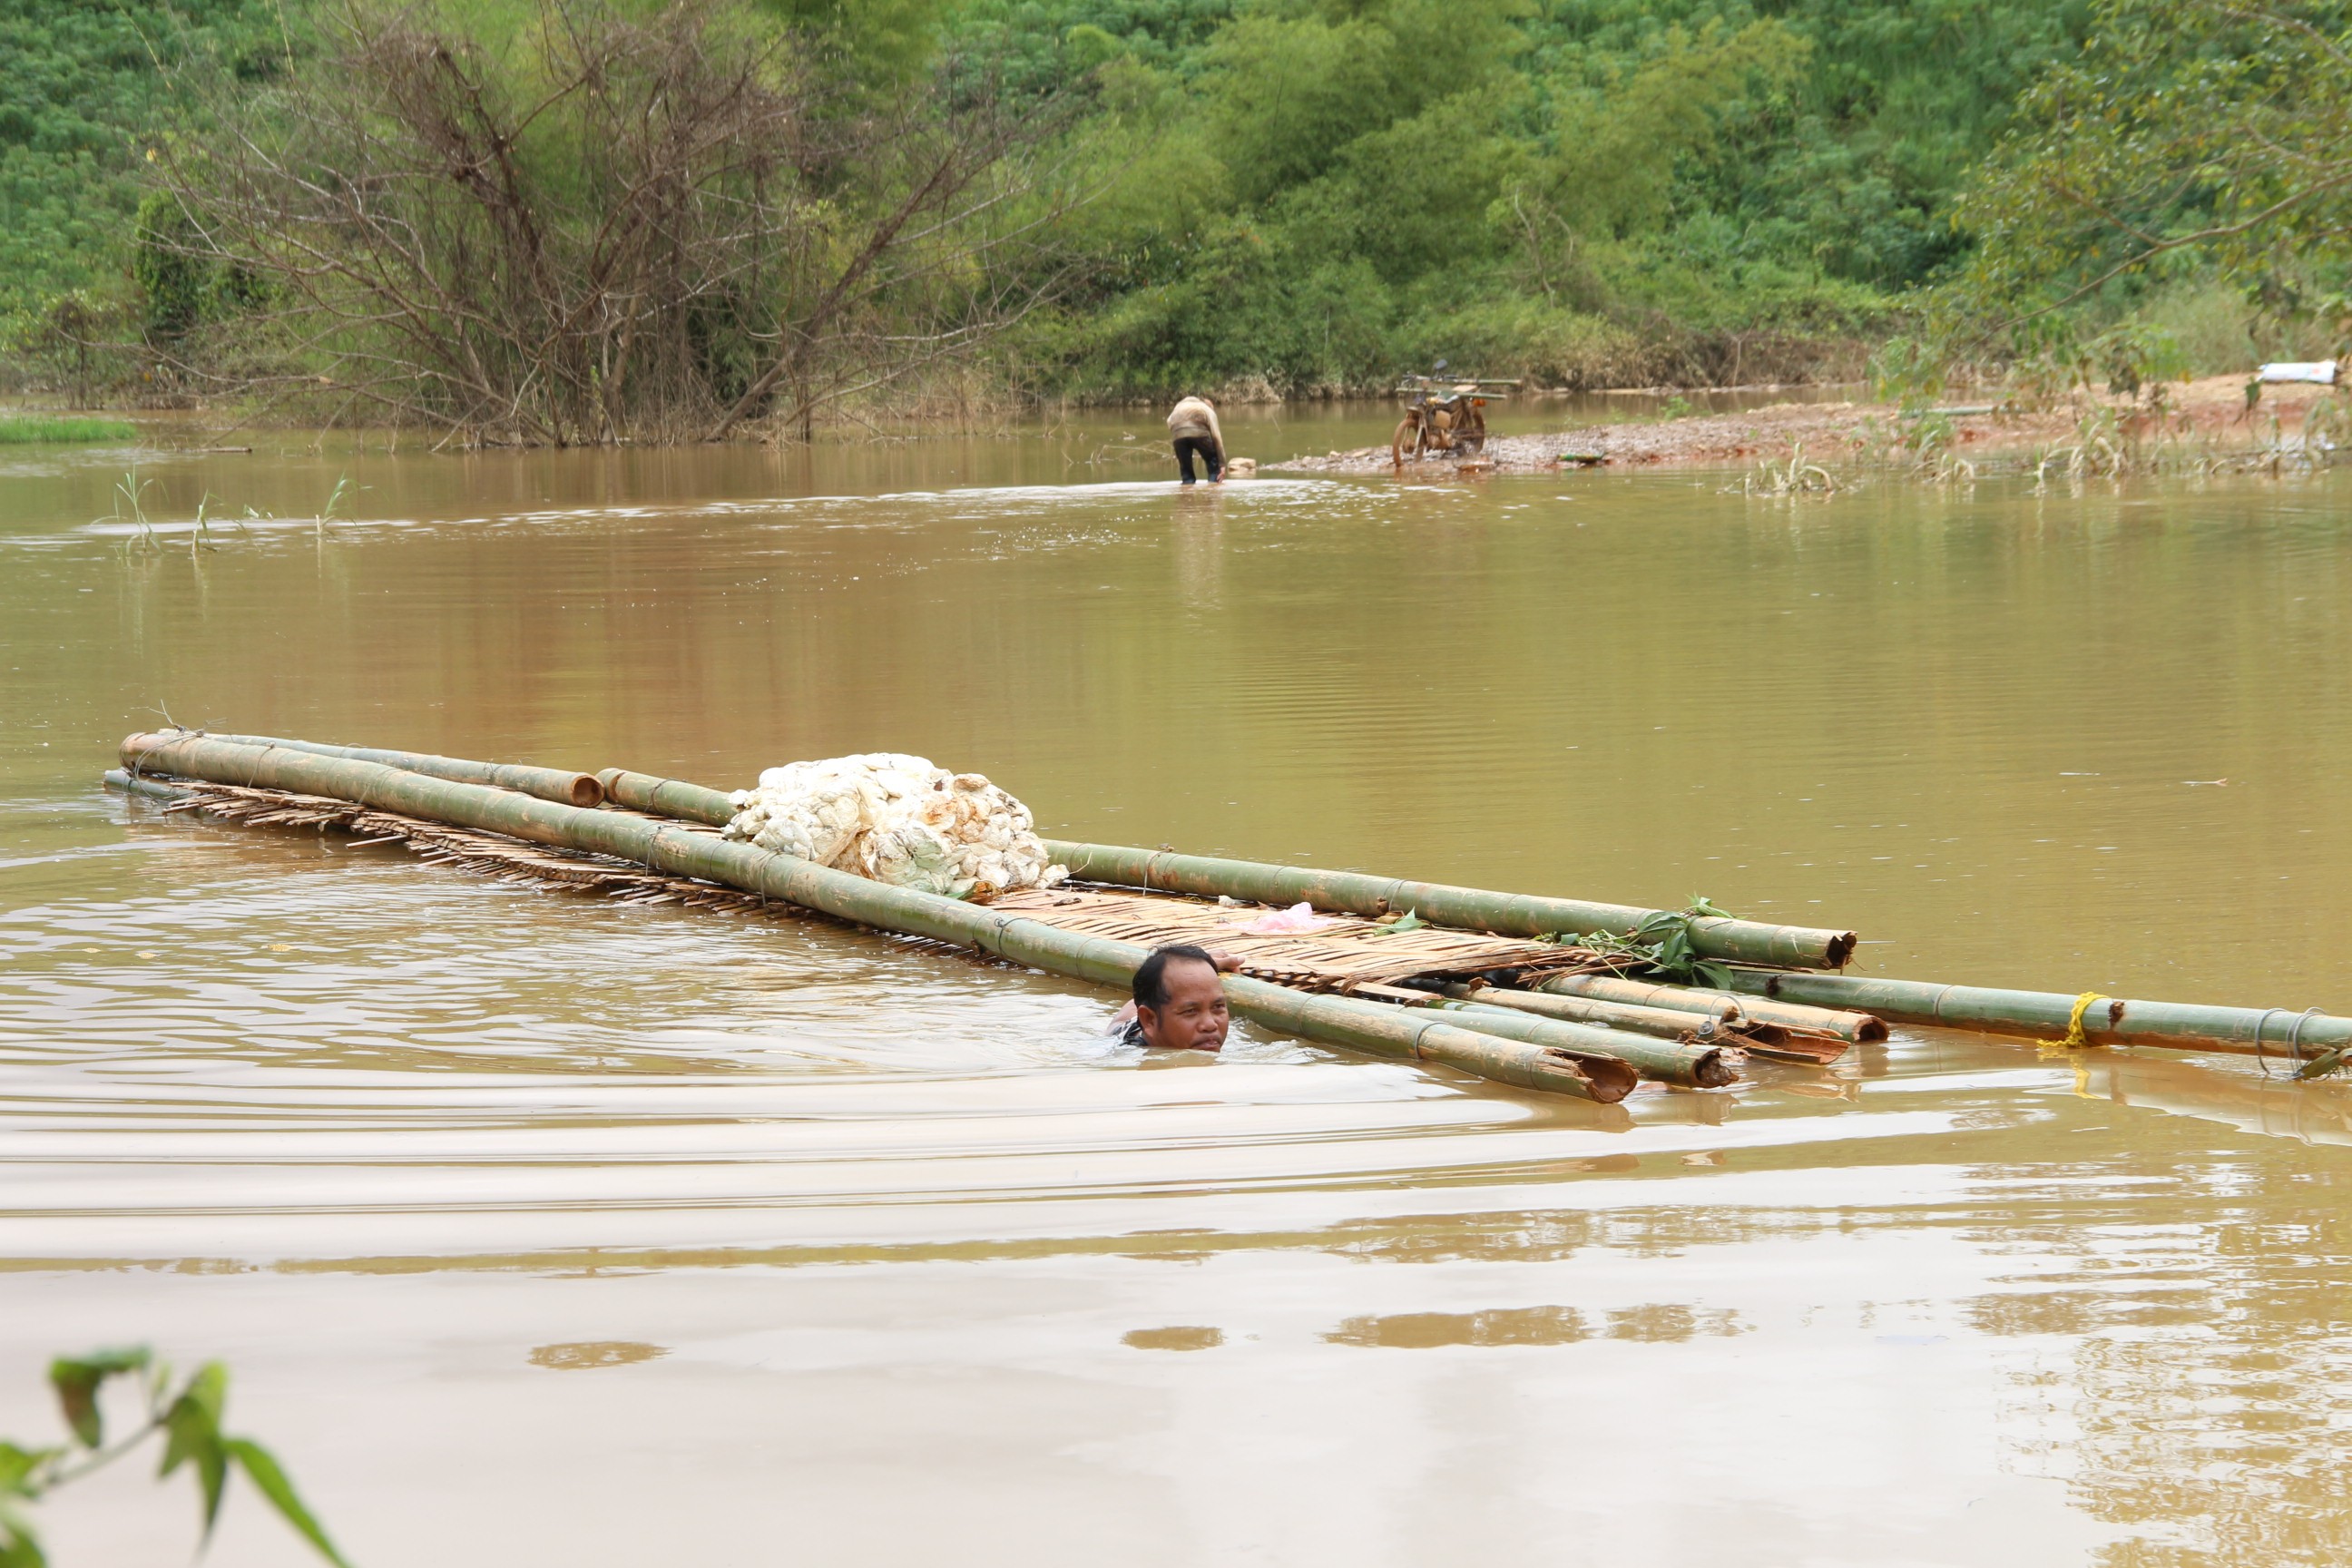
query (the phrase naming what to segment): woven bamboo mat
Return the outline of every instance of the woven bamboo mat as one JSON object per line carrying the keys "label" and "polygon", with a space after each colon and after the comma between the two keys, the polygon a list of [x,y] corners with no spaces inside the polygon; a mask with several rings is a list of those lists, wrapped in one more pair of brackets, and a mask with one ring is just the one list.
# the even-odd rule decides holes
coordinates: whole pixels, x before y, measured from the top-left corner
{"label": "woven bamboo mat", "polygon": [[1303,933],[1255,934],[1246,928],[1277,912],[1263,906],[1222,904],[1171,895],[1068,887],[1004,893],[990,906],[1080,933],[1150,946],[1188,942],[1233,953],[1247,975],[1311,991],[1344,991],[1418,977],[1467,977],[1504,969],[1535,976],[1609,970],[1622,963],[1585,949],[1431,926],[1402,931],[1354,915],[1318,913],[1318,929]]}
{"label": "woven bamboo mat", "polygon": [[[262,788],[174,780],[172,786],[185,793],[165,811],[244,826],[335,829],[355,836],[361,845],[398,842],[431,864],[446,865],[505,881],[611,897],[632,903],[676,903],[706,908],[759,908],[768,903],[753,893],[656,872],[631,863],[376,810],[346,801]],[[665,825],[699,832],[698,826],[665,821]]]}

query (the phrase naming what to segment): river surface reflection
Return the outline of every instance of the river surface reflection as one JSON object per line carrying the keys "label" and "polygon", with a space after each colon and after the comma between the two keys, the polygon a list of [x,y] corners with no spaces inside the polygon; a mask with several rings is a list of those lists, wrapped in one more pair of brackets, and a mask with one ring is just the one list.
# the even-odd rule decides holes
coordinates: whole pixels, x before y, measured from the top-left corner
{"label": "river surface reflection", "polygon": [[[2352,533],[2336,482],[1938,492],[1889,482],[1800,506],[1739,496],[1735,475],[1661,473],[1403,485],[1274,479],[1180,497],[1160,473],[1155,421],[1107,416],[1007,437],[803,451],[442,456],[257,436],[257,453],[140,457],[152,546],[109,497],[131,454],[11,455],[0,481],[0,1433],[46,1432],[38,1368],[50,1352],[136,1339],[236,1366],[235,1424],[273,1442],[360,1563],[769,1563],[2326,1564],[2352,1559],[2344,1219],[2352,1089],[2147,1051],[2065,1057],[1966,1035],[1906,1031],[1825,1071],[1759,1064],[1733,1092],[1642,1091],[1618,1109],[1539,1098],[1241,1030],[1224,1059],[1143,1060],[1106,1038],[1107,994],[814,922],[607,904],[491,883],[344,840],[196,826],[97,792],[116,740],[168,714],[183,722],[735,783],[789,758],[902,749],[991,773],[1060,833],[1638,902],[1706,895],[1745,914],[1862,929],[1865,971],[2283,1006],[2350,1005],[2352,665],[2343,624]],[[184,1503],[125,1473],[50,1510],[59,1563],[167,1560],[188,1544]],[[1381,413],[1235,419],[1234,446],[1270,457],[1365,441]],[[230,1507],[219,1561],[303,1560],[248,1503]]]}

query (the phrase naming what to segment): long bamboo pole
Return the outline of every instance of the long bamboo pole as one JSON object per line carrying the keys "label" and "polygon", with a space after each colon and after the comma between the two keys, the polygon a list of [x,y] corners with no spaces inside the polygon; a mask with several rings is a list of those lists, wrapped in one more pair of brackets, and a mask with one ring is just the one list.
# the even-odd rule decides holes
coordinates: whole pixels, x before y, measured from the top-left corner
{"label": "long bamboo pole", "polygon": [[604,799],[603,786],[593,774],[523,764],[501,764],[423,753],[372,748],[340,746],[279,737],[236,734],[210,734],[208,738],[240,745],[296,750],[320,755],[368,762],[441,779],[504,788],[583,808],[597,805]]}
{"label": "long bamboo pole", "polygon": [[1687,1012],[1513,989],[1475,983],[1449,983],[1441,986],[1441,993],[1453,1000],[1514,1008],[1546,1017],[1633,1031],[1660,1037],[1680,1040],[1693,1038],[1739,1044],[1728,1037],[1727,1019]]}
{"label": "long bamboo pole", "polygon": [[[1164,851],[1046,840],[1048,854],[1083,879],[1203,896],[1223,895],[1277,904],[1305,900],[1318,907],[1371,916],[1411,910],[1432,922],[1526,937],[1609,929],[1622,934],[1655,912],[1629,907],[1500,893],[1371,876],[1180,856]],[[1694,943],[1703,953],[1727,958],[1736,952],[1755,954],[1749,963],[1836,967],[1852,956],[1854,934],[1724,919],[1694,921]],[[723,826],[738,810],[728,795],[701,785],[610,768],[596,775],[612,800],[619,805]]]}
{"label": "long bamboo pole", "polygon": [[1715,1016],[1740,1016],[1796,1031],[1830,1037],[1853,1044],[1885,1040],[1888,1031],[1885,1022],[1866,1012],[1797,1005],[1715,990],[1624,979],[1614,976],[1588,974],[1550,977],[1535,983],[1538,989],[1549,993],[1705,1014]]}
{"label": "long bamboo pole", "polygon": [[1895,1021],[2023,1036],[2065,1037],[2079,1005],[2083,1040],[2094,1045],[2135,1045],[2309,1058],[2352,1043],[2352,1017],[2282,1008],[2259,1009],[2076,995],[1853,976],[1804,975],[1734,969],[1731,983],[1739,993],[1826,1006],[1861,1010]]}
{"label": "long bamboo pole", "polygon": [[1433,994],[1426,1005],[1447,1013],[1472,1028],[1537,1043],[1553,1037],[1556,1031],[1568,1030],[1591,1048],[1617,1055],[1639,1067],[1643,1077],[1695,1088],[1717,1088],[1738,1081],[1739,1075],[1722,1047],[1671,1043],[1630,1031],[1618,1031],[1537,1016],[1517,1009],[1443,998]]}
{"label": "long bamboo pole", "polygon": [[[724,826],[740,809],[728,795],[700,785],[620,769],[606,769],[596,775],[614,805]],[[1685,1047],[1664,1053],[1608,1034],[1589,1032],[1576,1042],[1588,1048],[1605,1050],[1636,1062],[1647,1078],[1693,1087],[1711,1087],[1738,1080],[1738,1075],[1717,1049]],[[1560,1015],[1549,1019],[1556,1024],[1604,1023],[1611,1020]],[[1678,1029],[1655,1028],[1645,1032],[1672,1037],[1689,1032],[1688,1024]],[[1737,1002],[1726,1005],[1727,1016],[1738,1010]]]}
{"label": "long bamboo pole", "polygon": [[[122,760],[131,774],[162,773],[349,800],[373,808],[627,859],[664,872],[723,883],[858,923],[968,945],[1051,972],[1105,984],[1126,984],[1150,949],[1076,933],[1031,919],[877,882],[630,813],[585,809],[488,786],[442,779],[388,765],[285,747],[252,747],[185,733],[131,736],[121,745]],[[1581,1037],[1601,1032],[1553,1024],[1541,1040],[1516,1026],[1508,1035],[1425,1011],[1308,994],[1234,975],[1224,984],[1234,1011],[1273,1028],[1384,1057],[1442,1063],[1487,1079],[1613,1103],[1639,1080],[1636,1066],[1615,1052],[1588,1048]]]}
{"label": "long bamboo pole", "polygon": [[[1047,853],[1082,879],[1202,896],[1225,896],[1279,905],[1304,900],[1318,908],[1372,916],[1410,911],[1433,923],[1521,937],[1602,932],[1624,936],[1659,911],[1636,907],[1501,892],[1357,873],[1313,869],[1121,847],[1046,840]],[[1850,960],[1857,939],[1855,933],[1709,917],[1692,921],[1692,944],[1701,955],[1720,960],[1806,968],[1838,968]]]}
{"label": "long bamboo pole", "polygon": [[601,770],[596,777],[608,800],[621,806],[723,827],[740,811],[729,794],[704,786],[617,768]]}
{"label": "long bamboo pole", "polygon": [[1590,1022],[1679,1039],[1692,1038],[1737,1047],[1766,1058],[1824,1066],[1842,1058],[1850,1047],[1844,1040],[1792,1030],[1749,1017],[1721,1018],[1696,1012],[1685,1012],[1474,984],[1448,984],[1441,989],[1453,999],[1523,1010],[1548,1016]]}
{"label": "long bamboo pole", "polygon": [[[1761,969],[1733,969],[1731,988],[1761,1022],[1774,999],[1807,1007],[1789,1027],[1818,1033],[1816,1012],[1866,1013],[1882,1021],[1939,1025],[2022,1036],[2065,1036],[2077,998],[2064,994]],[[2315,1057],[2352,1041],[2352,1016],[2306,1014],[2284,1008],[2257,1009],[2104,998],[2083,1017],[2085,1039],[2095,1043]],[[723,824],[735,809],[724,794],[644,775],[624,775],[636,798],[623,802],[645,809],[667,809],[697,820]],[[1105,867],[1082,855],[1086,876],[1103,876],[1106,868],[1123,868],[1148,887],[1154,856],[1148,851],[1105,849]],[[1643,1005],[1696,1008],[1706,994],[1689,988],[1652,988]],[[1053,844],[1056,857],[1095,847]],[[1733,1016],[1718,1003],[1705,1009],[1718,1016]],[[1851,938],[1837,956],[1851,956]]]}

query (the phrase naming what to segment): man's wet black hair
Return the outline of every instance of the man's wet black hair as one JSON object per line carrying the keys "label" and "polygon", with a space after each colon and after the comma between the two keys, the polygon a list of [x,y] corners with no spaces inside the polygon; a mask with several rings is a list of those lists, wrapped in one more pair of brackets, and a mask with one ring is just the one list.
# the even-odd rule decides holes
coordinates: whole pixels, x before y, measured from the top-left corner
{"label": "man's wet black hair", "polygon": [[1193,944],[1172,944],[1159,948],[1148,956],[1135,973],[1132,985],[1132,998],[1139,1007],[1148,1006],[1157,1011],[1165,1005],[1169,994],[1163,974],[1170,961],[1187,960],[1202,963],[1215,971],[1215,963],[1208,952]]}

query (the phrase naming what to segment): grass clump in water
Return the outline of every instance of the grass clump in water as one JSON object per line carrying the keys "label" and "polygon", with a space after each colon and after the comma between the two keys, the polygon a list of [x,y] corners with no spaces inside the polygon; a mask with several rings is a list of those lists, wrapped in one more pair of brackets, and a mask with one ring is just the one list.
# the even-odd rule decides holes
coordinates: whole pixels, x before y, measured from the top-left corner
{"label": "grass clump in water", "polygon": [[136,439],[137,426],[126,421],[90,417],[52,416],[0,417],[0,446],[42,444],[94,443]]}

